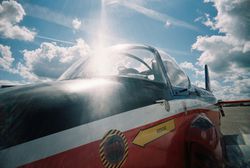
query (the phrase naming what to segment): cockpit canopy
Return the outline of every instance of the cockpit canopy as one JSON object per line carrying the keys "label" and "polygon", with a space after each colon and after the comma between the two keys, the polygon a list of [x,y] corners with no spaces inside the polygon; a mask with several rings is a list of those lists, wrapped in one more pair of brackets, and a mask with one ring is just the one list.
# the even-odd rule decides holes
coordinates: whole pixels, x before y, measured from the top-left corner
{"label": "cockpit canopy", "polygon": [[81,78],[106,77],[113,76],[128,77],[159,82],[165,82],[167,78],[173,86],[182,87],[188,88],[189,82],[188,78],[182,70],[178,66],[173,58],[172,58],[163,51],[159,51],[159,56],[157,51],[150,47],[144,46],[118,45],[108,49],[100,50],[97,52],[92,53],[89,57],[82,59],[78,61],[69,68],[66,72],[62,74],[59,80],[63,80]]}

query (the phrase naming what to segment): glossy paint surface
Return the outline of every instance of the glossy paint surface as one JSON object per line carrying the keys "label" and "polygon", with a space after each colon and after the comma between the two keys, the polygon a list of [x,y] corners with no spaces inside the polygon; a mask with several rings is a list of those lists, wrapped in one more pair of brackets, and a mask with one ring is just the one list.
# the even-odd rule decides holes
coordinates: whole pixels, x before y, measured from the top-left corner
{"label": "glossy paint surface", "polygon": [[[188,111],[188,114],[182,113],[161,120],[153,123],[124,132],[129,144],[129,152],[128,157],[126,161],[123,166],[126,167],[163,167],[167,166],[172,167],[186,167],[186,159],[188,150],[186,144],[188,139],[191,135],[194,141],[204,142],[211,145],[209,148],[209,152],[217,152],[216,147],[219,139],[214,137],[216,132],[213,128],[203,134],[198,130],[190,135],[190,132],[186,131],[190,128],[190,121],[200,113],[198,112],[204,112],[208,115],[211,120],[217,120],[216,112],[209,111],[203,109]],[[73,167],[103,167],[100,158],[99,148],[100,140],[93,142],[61,153],[23,166],[24,167]],[[134,139],[140,130],[143,130],[168,120],[172,120],[173,118],[175,122],[175,129],[167,134],[147,144],[143,147],[133,144]]]}
{"label": "glossy paint surface", "polygon": [[182,86],[171,86],[171,81],[158,52],[153,48],[145,46],[136,46],[142,49],[146,49],[154,53],[158,64],[158,73],[162,76],[163,82],[149,80],[136,77],[121,76],[111,77],[98,77],[60,81],[8,88],[0,90],[0,110],[2,118],[0,128],[0,167],[6,168],[19,167],[124,167],[174,167],[179,168],[202,164],[208,162],[203,158],[210,158],[209,162],[221,166],[223,160],[221,143],[220,122],[220,113],[216,104],[216,99],[210,91],[190,85],[189,79],[185,78],[187,82]]}

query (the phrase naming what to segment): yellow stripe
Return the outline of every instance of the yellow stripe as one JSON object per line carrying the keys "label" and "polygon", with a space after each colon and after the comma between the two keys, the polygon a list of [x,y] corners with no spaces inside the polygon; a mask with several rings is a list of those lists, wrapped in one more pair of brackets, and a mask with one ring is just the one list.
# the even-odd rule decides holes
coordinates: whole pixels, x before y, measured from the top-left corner
{"label": "yellow stripe", "polygon": [[107,135],[109,135],[112,130],[109,130],[104,136],[102,139],[105,139]]}
{"label": "yellow stripe", "polygon": [[104,139],[100,144],[99,146],[102,147],[103,147],[103,146],[105,142]]}
{"label": "yellow stripe", "polygon": [[128,146],[128,143],[126,139],[124,141],[125,146]]}
{"label": "yellow stripe", "polygon": [[106,136],[102,141],[100,144],[100,146],[103,146],[107,139],[108,138],[111,136]]}
{"label": "yellow stripe", "polygon": [[125,137],[122,133],[121,137],[124,139],[125,139]]}
{"label": "yellow stripe", "polygon": [[108,135],[104,138],[100,144],[100,146],[103,146],[106,141],[112,134]]}
{"label": "yellow stripe", "polygon": [[101,158],[104,158],[104,153],[102,153],[100,154]]}
{"label": "yellow stripe", "polygon": [[126,151],[123,158],[121,162],[124,162],[126,159],[128,155],[128,151]]}
{"label": "yellow stripe", "polygon": [[116,165],[111,164],[108,166],[108,168],[112,168],[116,166]]}
{"label": "yellow stripe", "polygon": [[99,146],[100,151],[102,151],[104,148],[103,144],[102,146]]}
{"label": "yellow stripe", "polygon": [[117,168],[121,167],[125,162],[127,158],[128,152],[126,152],[123,159],[117,166]]}
{"label": "yellow stripe", "polygon": [[111,135],[115,133],[116,131],[117,130],[112,130],[110,133]]}
{"label": "yellow stripe", "polygon": [[165,122],[152,127],[141,131],[137,135],[133,141],[133,144],[135,144],[143,147],[145,144],[149,143],[158,138],[159,138],[164,135],[175,129],[175,124],[174,119],[170,120]]}
{"label": "yellow stripe", "polygon": [[103,163],[103,164],[106,168],[109,164],[107,160],[106,159]]}

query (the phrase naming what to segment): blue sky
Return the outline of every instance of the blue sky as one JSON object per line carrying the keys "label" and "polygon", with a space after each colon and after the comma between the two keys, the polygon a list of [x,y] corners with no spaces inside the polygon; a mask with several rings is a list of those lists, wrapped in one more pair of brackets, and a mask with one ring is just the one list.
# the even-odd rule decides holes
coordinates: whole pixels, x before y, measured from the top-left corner
{"label": "blue sky", "polygon": [[[8,82],[17,83],[30,83],[53,80],[78,58],[78,55],[83,55],[92,48],[94,48],[100,36],[105,40],[107,46],[119,43],[137,43],[148,44],[163,49],[176,59],[177,61],[190,77],[193,83],[202,86],[204,77],[202,73],[204,64],[208,64],[211,70],[212,84],[214,91],[219,97],[227,99],[242,98],[246,98],[250,97],[249,74],[249,67],[246,63],[250,64],[249,55],[250,45],[249,38],[247,9],[243,7],[250,4],[245,0],[237,1],[229,1],[225,0],[221,2],[214,0],[197,1],[187,0],[110,0],[97,1],[89,0],[84,1],[76,0],[65,0],[55,1],[45,0],[37,1],[33,0],[21,1],[2,1],[0,11],[0,59],[1,63],[0,68],[0,80],[3,84]],[[239,21],[243,22],[243,26],[239,26]],[[238,30],[244,33],[239,35]],[[223,66],[225,60],[227,65]],[[238,88],[239,82],[242,86]],[[234,50],[229,52],[229,48]]]}

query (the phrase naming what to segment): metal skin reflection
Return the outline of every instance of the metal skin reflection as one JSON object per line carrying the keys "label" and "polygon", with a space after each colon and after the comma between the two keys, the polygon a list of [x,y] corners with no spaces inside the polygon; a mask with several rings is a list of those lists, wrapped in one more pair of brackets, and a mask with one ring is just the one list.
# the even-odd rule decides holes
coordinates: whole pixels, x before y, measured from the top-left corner
{"label": "metal skin reflection", "polygon": [[[105,71],[105,75],[89,74],[88,66],[82,66],[88,64],[88,59],[79,61],[65,72],[58,81],[6,88],[0,90],[0,114],[5,118],[1,120],[0,135],[0,167],[6,168],[13,167],[99,167],[172,167],[180,168],[185,167],[223,167],[223,152],[221,143],[220,120],[220,113],[216,99],[210,91],[191,85],[188,77],[176,78],[176,85],[172,85],[175,79],[170,80],[166,66],[159,52],[153,47],[141,45],[120,45],[110,49],[114,55],[104,59],[110,59],[118,52],[126,58],[129,53],[141,59],[133,59],[138,64],[125,64],[123,68],[123,74],[119,74],[118,68],[115,75],[112,71]],[[142,55],[136,55],[135,50],[144,53],[149,53],[153,56],[153,60],[147,59]],[[186,75],[177,66],[171,73]],[[109,66],[102,60],[103,67],[90,66],[89,68],[101,68]],[[146,63],[149,67],[144,69],[137,65]],[[105,138],[108,133],[112,133],[111,139]],[[179,82],[180,78],[184,81]]]}

